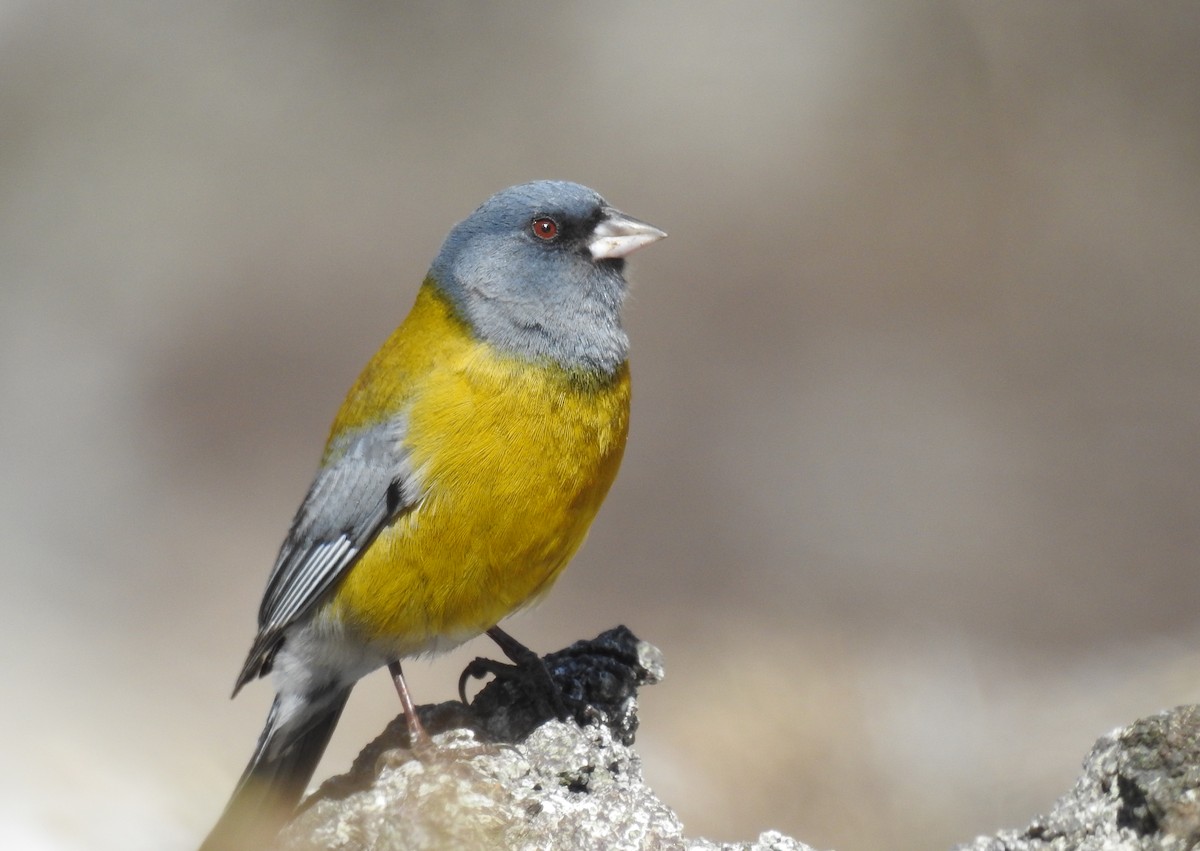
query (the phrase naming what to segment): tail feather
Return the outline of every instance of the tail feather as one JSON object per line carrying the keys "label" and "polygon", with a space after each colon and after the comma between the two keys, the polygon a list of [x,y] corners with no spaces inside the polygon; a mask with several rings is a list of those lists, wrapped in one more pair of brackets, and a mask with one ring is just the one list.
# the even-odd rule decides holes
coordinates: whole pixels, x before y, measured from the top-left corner
{"label": "tail feather", "polygon": [[350,686],[322,695],[320,701],[306,706],[301,717],[281,718],[281,696],[276,696],[256,749],[219,820],[198,851],[249,851],[266,848],[294,811],[309,782],[327,746],[351,691]]}

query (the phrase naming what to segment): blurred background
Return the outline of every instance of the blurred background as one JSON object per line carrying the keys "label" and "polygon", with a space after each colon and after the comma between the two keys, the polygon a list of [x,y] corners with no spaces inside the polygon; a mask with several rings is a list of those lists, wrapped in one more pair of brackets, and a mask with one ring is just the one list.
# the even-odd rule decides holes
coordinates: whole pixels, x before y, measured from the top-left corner
{"label": "blurred background", "polygon": [[[695,834],[731,841],[777,827],[821,849],[934,849],[1028,820],[1068,788],[1093,740],[1119,724],[1200,697],[1200,453],[1200,7],[1190,2],[890,2],[513,4],[415,3],[243,4],[224,0],[202,4],[7,2],[0,9],[0,527],[4,555],[1,846],[28,849],[191,849],[215,819],[251,751],[271,698],[265,683],[226,699],[250,641],[266,572],[313,471],[332,415],[357,371],[408,309],[448,227],[501,187],[540,176],[579,180],[672,236],[631,260],[635,409],[625,466],[585,548],[545,603],[507,628],[543,652],[623,622],[665,651],[669,679],[643,693],[640,744],[648,780]],[[340,771],[399,709],[386,675],[360,685],[318,776]],[[449,700],[464,660],[494,649],[484,640],[409,671],[421,702]]]}

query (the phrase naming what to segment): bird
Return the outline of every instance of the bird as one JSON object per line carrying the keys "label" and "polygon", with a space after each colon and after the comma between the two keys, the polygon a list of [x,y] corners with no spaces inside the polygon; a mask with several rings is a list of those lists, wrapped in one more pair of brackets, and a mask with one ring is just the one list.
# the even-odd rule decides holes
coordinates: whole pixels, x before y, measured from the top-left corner
{"label": "bird", "polygon": [[362,370],[335,416],[316,474],[281,546],[258,611],[258,629],[232,694],[253,680],[271,674],[277,691],[255,751],[201,851],[265,846],[295,809],[318,764],[356,681],[386,665],[396,685],[414,747],[428,743],[404,679],[400,660],[446,650],[487,632],[508,652],[525,649],[497,626],[502,619],[542,597],[580,546],[617,473],[628,435],[630,398],[629,339],[621,318],[628,287],[623,271],[627,255],[667,236],[664,231],[612,208],[596,191],[566,180],[538,180],[500,190],[451,229],[425,276],[409,314]]}

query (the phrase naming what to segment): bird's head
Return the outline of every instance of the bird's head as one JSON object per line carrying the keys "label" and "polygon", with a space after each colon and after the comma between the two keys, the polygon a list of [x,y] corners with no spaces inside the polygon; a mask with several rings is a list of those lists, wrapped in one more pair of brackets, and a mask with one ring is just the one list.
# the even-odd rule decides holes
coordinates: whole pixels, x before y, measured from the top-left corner
{"label": "bird's head", "polygon": [[667,235],[662,231],[610,207],[598,193],[578,184],[559,181],[539,181],[511,187],[492,196],[450,232],[430,270],[430,281],[444,293],[478,336],[506,351],[534,360],[551,360],[568,369],[613,374],[627,357],[628,340],[621,323],[621,309],[627,287],[622,274],[626,255]]}

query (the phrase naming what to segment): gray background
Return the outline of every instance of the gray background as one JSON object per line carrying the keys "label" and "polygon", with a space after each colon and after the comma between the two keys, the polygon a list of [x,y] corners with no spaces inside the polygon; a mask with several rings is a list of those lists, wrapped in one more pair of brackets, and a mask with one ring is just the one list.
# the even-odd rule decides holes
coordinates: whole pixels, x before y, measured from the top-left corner
{"label": "gray background", "polygon": [[[1027,819],[1067,787],[1092,740],[1123,721],[1199,697],[1196,551],[1200,523],[1200,13],[1194,2],[874,2],[459,5],[447,3],[202,4],[8,2],[0,7],[0,527],[4,553],[1,846],[35,849],[188,849],[212,823],[250,751],[271,698],[265,684],[227,701],[275,550],[313,471],[330,418],[359,368],[404,314],[447,228],[502,186],[540,176],[581,180],[672,236],[632,260],[635,413],[625,466],[587,546],[543,605],[508,626],[543,651],[623,621],[666,652],[669,680],[644,694],[641,746],[649,779],[695,833],[732,840],[773,826],[839,851],[936,848]],[[399,708],[384,675],[359,689],[320,773],[338,770]],[[408,666],[420,701],[449,699],[463,659],[492,648],[478,641],[452,657]]]}

